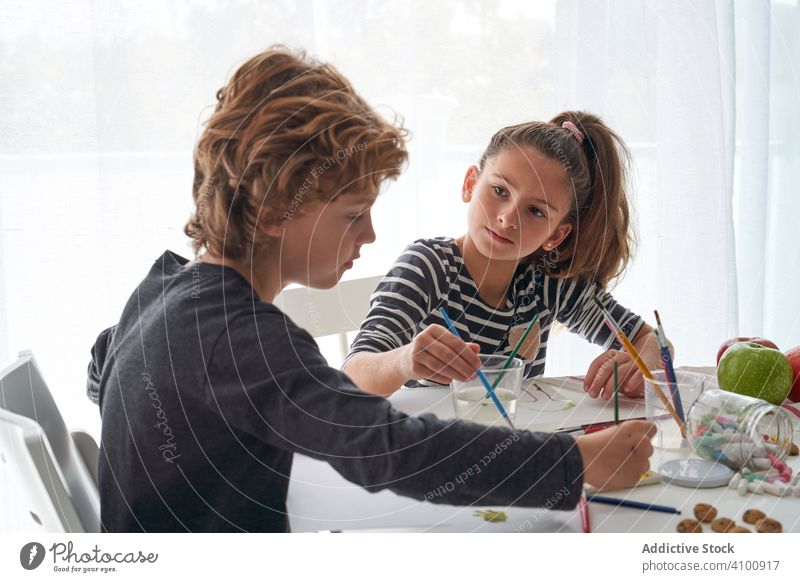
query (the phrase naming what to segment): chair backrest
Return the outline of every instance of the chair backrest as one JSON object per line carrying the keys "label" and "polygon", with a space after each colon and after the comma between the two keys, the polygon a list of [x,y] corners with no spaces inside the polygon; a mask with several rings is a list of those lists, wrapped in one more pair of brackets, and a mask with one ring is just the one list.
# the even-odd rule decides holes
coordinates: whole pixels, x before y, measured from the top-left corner
{"label": "chair backrest", "polygon": [[10,533],[38,532],[42,533],[85,532],[84,527],[63,484],[63,476],[55,460],[54,453],[41,427],[31,419],[0,409],[0,532]]}
{"label": "chair backrest", "polygon": [[357,279],[341,282],[331,289],[323,290],[304,287],[286,289],[277,296],[274,303],[288,315],[298,326],[303,328],[315,337],[338,334],[340,339],[340,349],[344,358],[349,350],[346,333],[359,328],[369,309],[369,298],[383,277],[377,276],[367,278]]}
{"label": "chair backrest", "polygon": [[98,462],[96,458],[86,461],[75,443],[35,362],[31,352],[20,352],[18,360],[0,373],[0,408],[32,420],[40,426],[50,446],[63,485],[83,525],[84,530],[90,532],[99,531],[100,521],[100,503],[96,480],[91,476],[97,472],[90,464]]}

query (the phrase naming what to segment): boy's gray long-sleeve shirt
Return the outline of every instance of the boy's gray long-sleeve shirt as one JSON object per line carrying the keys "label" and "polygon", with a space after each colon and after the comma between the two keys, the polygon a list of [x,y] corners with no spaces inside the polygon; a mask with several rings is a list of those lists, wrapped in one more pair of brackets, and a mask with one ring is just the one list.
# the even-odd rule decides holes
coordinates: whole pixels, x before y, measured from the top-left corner
{"label": "boy's gray long-sleeve shirt", "polygon": [[159,258],[129,300],[117,325],[101,333],[92,351],[88,385],[89,396],[101,406],[102,434],[99,472],[103,531],[289,531],[285,502],[294,451],[329,462],[345,478],[371,491],[386,489],[421,500],[452,504],[547,506],[557,509],[574,508],[582,490],[582,461],[574,440],[568,435],[516,431],[464,422],[440,420],[429,414],[411,417],[395,410],[386,399],[359,391],[345,375],[327,365],[312,337],[271,304],[261,302],[249,283],[233,269],[188,261],[168,251]]}

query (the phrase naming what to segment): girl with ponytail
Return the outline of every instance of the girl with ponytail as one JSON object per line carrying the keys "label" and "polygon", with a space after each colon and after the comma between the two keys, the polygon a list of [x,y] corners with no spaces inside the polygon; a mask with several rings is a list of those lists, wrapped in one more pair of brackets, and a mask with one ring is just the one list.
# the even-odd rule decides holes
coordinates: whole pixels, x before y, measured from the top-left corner
{"label": "girl with ponytail", "polygon": [[[630,157],[623,141],[598,117],[587,112],[565,111],[548,122],[533,121],[503,128],[495,133],[477,164],[467,168],[460,197],[468,206],[467,233],[456,239],[445,237],[419,240],[408,246],[372,295],[370,311],[353,343],[343,369],[365,391],[387,395],[404,384],[448,384],[452,379],[465,380],[474,375],[480,364],[477,353],[509,355],[533,317],[539,318],[517,355],[527,361],[526,377],[543,375],[549,332],[556,321],[606,350],[589,365],[583,388],[592,397],[612,397],[614,360],[619,364],[620,391],[631,396],[643,395],[643,377],[606,324],[592,297],[597,296],[634,344],[649,368],[657,368],[661,357],[651,328],[638,316],[615,301],[608,291],[609,285],[623,273],[631,257],[634,244],[626,187]],[[449,332],[438,308],[444,307],[462,339]]]}

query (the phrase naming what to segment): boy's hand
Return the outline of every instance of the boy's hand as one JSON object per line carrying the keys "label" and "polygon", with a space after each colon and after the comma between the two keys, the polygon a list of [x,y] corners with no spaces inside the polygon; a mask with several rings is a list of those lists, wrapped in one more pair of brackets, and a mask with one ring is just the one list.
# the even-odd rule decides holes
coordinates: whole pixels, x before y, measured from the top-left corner
{"label": "boy's hand", "polygon": [[624,422],[617,426],[574,438],[582,456],[584,467],[584,481],[600,489],[614,489],[631,487],[638,481],[641,475],[649,470],[649,459],[653,451],[651,440],[656,432],[656,426],[651,422],[636,420]]}
{"label": "boy's hand", "polygon": [[406,346],[403,355],[403,369],[406,376],[410,379],[428,379],[443,384],[449,384],[453,378],[464,382],[474,376],[480,366],[480,360],[477,354],[480,348],[477,344],[465,342],[440,325],[432,324],[416,336],[410,344]]}

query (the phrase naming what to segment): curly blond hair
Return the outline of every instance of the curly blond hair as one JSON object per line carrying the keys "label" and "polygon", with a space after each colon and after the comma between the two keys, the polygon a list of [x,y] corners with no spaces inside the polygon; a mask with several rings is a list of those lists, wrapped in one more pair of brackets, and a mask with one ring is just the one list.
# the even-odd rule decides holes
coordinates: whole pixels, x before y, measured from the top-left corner
{"label": "curly blond hair", "polygon": [[407,158],[405,143],[407,133],[398,119],[388,122],[356,93],[348,80],[332,66],[282,46],[274,46],[250,59],[237,70],[227,84],[218,91],[216,108],[196,146],[194,154],[195,175],[193,189],[195,209],[183,231],[191,238],[195,255],[205,248],[213,255],[234,259],[251,258],[268,241],[261,228],[288,220],[308,202],[328,202],[345,193],[377,194],[382,181],[399,177]]}

